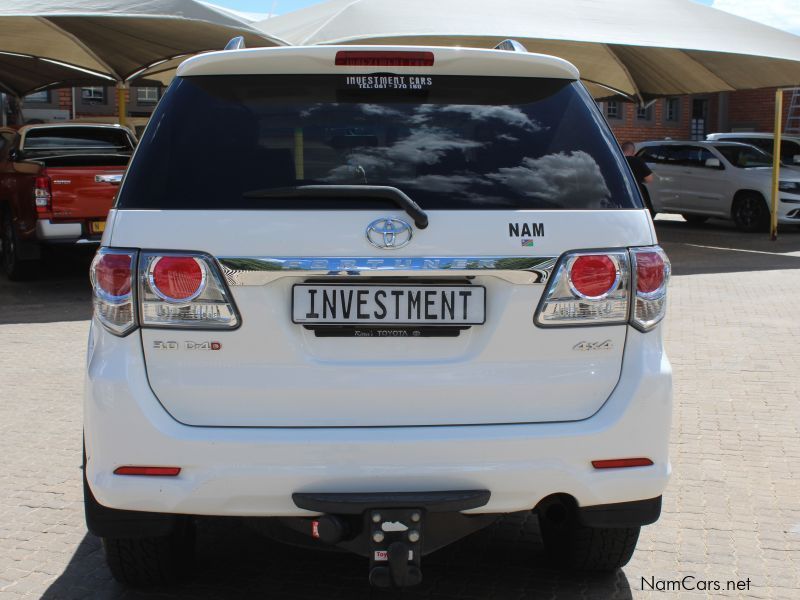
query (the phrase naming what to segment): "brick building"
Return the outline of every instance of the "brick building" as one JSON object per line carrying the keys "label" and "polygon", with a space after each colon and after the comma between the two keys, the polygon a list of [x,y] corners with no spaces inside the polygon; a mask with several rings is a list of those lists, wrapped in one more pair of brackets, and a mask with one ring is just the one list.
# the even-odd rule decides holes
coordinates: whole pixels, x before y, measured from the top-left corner
{"label": "brick building", "polygon": [[[707,134],[716,132],[747,131],[772,131],[774,127],[775,88],[665,98],[657,100],[644,107],[629,102],[613,101],[599,104],[619,141],[632,141],[637,142],[655,139],[704,139]],[[791,102],[791,94],[786,94],[784,100],[783,130],[785,130]]]}
{"label": "brick building", "polygon": [[[707,133],[737,131],[773,131],[775,89],[758,89],[745,91],[661,98],[643,107],[631,102],[615,101],[602,102],[600,105],[618,140],[638,142],[655,139],[704,139]],[[39,92],[25,98],[23,111],[25,120],[53,121],[74,119],[113,119],[117,112],[117,90],[114,86],[96,87],[68,88]],[[140,131],[163,93],[164,88],[140,86],[126,90],[128,113],[131,123]],[[791,104],[791,95],[787,93],[784,104],[784,124]]]}
{"label": "brick building", "polygon": [[[116,119],[118,102],[117,95],[120,91],[114,86],[89,86],[87,87],[63,88],[43,91],[27,96],[23,103],[23,115],[26,122],[37,122],[64,121],[73,119],[112,120]],[[133,86],[125,91],[127,112],[131,124],[139,130],[150,116],[165,88],[146,86]]]}

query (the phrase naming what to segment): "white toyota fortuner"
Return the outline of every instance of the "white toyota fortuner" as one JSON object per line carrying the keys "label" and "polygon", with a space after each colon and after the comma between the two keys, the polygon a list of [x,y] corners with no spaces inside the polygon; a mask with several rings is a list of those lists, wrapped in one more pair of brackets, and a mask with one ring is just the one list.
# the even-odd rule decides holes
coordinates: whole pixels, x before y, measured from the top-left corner
{"label": "white toyota fortuner", "polygon": [[369,579],[374,585],[403,587],[421,581],[421,557],[512,512],[535,511],[549,554],[567,565],[613,571],[630,560],[641,526],[656,521],[670,470],[668,445],[672,377],[661,334],[670,269],[625,159],[574,66],[560,59],[517,51],[442,48],[331,46],[222,51],[188,59],[155,111],[126,175],[91,273],[94,295],[85,404],[85,486],[87,527],[103,539],[113,576],[130,584],[158,583],[177,575],[191,553],[193,524],[205,515],[251,517],[275,536],[353,551],[369,559]]}

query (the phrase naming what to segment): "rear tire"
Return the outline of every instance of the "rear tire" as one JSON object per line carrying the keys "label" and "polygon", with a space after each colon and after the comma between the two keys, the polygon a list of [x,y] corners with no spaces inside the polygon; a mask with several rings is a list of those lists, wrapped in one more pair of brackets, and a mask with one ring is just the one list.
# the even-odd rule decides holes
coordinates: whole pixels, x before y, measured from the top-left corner
{"label": "rear tire", "polygon": [[754,193],[741,193],[734,200],[732,207],[731,215],[736,226],[741,231],[750,233],[766,231],[769,227],[770,214],[765,200],[760,194]]}
{"label": "rear tire", "polygon": [[136,538],[103,538],[102,540],[108,566],[114,578],[122,584],[133,587],[145,587],[167,585],[179,581],[190,565],[194,554],[195,532],[193,523],[186,518],[173,533],[167,536]]}
{"label": "rear tire", "polygon": [[38,261],[28,260],[22,260],[19,255],[19,239],[10,213],[7,209],[0,212],[0,257],[3,271],[8,279],[12,281],[20,281],[29,279],[33,277],[37,274],[39,265]]}
{"label": "rear tire", "polygon": [[687,223],[694,225],[700,225],[705,223],[709,218],[708,216],[691,214],[683,214],[681,215]]}
{"label": "rear tire", "polygon": [[565,512],[561,518],[548,516],[548,511],[539,515],[540,528],[547,554],[562,568],[601,573],[613,572],[626,565],[634,554],[641,527],[619,528],[593,528],[580,524],[572,511]]}

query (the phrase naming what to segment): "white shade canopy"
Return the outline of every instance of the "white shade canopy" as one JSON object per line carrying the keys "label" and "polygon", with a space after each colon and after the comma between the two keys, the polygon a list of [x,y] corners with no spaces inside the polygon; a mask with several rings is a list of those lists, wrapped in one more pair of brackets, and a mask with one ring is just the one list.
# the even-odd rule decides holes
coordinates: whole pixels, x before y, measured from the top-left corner
{"label": "white shade canopy", "polygon": [[71,67],[57,62],[30,56],[0,52],[0,92],[20,97],[38,89],[46,87],[81,85],[107,85],[116,83],[113,78]]}
{"label": "white shade canopy", "polygon": [[73,80],[69,75],[85,77],[89,74],[67,67],[72,66],[106,75],[116,81],[124,81],[157,62],[202,51],[223,48],[232,37],[243,36],[249,47],[281,45],[268,35],[254,29],[230,13],[194,0],[89,0],[80,2],[37,0],[3,0],[0,4],[0,53],[5,53],[7,62],[14,62],[14,54],[63,62],[63,69],[57,74],[53,63],[39,63],[40,69],[23,77],[16,68],[3,69],[0,58],[0,81],[7,90],[22,93]]}
{"label": "white shade canopy", "polygon": [[[650,97],[800,84],[800,37],[687,0],[494,0],[490,2],[471,0],[333,0],[254,24],[257,28],[292,44],[403,44],[463,46],[489,48],[510,37],[522,43],[529,51],[559,56],[577,65],[585,81],[599,83],[629,96]],[[593,94],[609,94],[592,86]]]}

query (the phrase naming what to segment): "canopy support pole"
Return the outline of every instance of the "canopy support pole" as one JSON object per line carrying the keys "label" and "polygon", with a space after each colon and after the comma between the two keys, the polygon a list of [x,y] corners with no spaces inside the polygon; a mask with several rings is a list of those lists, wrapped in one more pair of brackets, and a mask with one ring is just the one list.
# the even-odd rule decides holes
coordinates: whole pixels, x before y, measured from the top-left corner
{"label": "canopy support pole", "polygon": [[126,93],[129,88],[127,83],[121,82],[117,84],[117,94],[118,116],[118,124],[124,126],[127,124],[127,118]]}
{"label": "canopy support pole", "polygon": [[304,135],[302,127],[296,127],[294,133],[294,146],[295,150],[294,154],[295,166],[295,176],[298,181],[305,179],[304,170]]}
{"label": "canopy support pole", "polygon": [[770,239],[776,242],[778,235],[778,209],[780,189],[781,143],[783,116],[783,95],[785,90],[780,88],[776,90],[775,101],[775,111],[774,134],[772,184],[771,210],[770,227]]}

